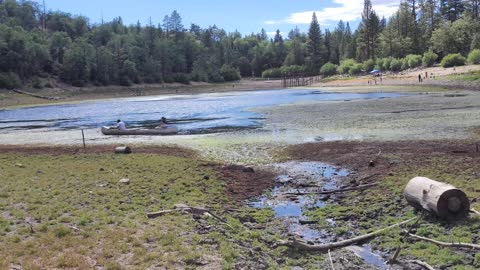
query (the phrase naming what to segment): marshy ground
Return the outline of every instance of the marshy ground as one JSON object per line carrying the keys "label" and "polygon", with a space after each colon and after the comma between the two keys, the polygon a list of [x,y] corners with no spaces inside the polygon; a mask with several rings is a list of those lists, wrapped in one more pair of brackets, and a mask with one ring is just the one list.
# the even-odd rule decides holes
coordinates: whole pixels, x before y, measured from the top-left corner
{"label": "marshy ground", "polygon": [[[465,191],[475,208],[480,208],[480,155],[475,144],[480,141],[480,93],[473,91],[449,91],[427,88],[401,91],[399,86],[382,90],[416,94],[393,99],[305,103],[258,109],[264,116],[264,128],[222,134],[153,138],[114,138],[104,139],[93,130],[87,132],[87,151],[79,147],[81,140],[72,131],[1,135],[0,166],[0,268],[15,269],[330,269],[330,264],[327,253],[301,251],[277,243],[291,237],[291,224],[277,217],[274,207],[253,208],[248,204],[276,194],[274,190],[286,185],[294,189],[320,189],[330,182],[323,174],[317,178],[299,177],[303,172],[278,172],[271,164],[325,163],[350,173],[335,179],[335,187],[346,187],[378,182],[378,187],[321,197],[321,202],[301,208],[303,220],[308,221],[308,229],[320,232],[330,241],[348,239],[420,215],[403,200],[402,192],[408,180],[419,175],[449,183]],[[480,251],[439,247],[431,243],[414,241],[408,238],[402,243],[402,227],[392,230],[368,242],[344,249],[332,250],[334,269],[377,269],[388,268],[385,263],[399,244],[403,246],[399,262],[415,259],[426,262],[438,269],[478,269],[480,265]],[[447,242],[480,243],[480,217],[472,216],[463,221],[449,223],[428,216],[422,219],[415,234]],[[189,213],[173,213],[149,220],[145,213],[172,208],[178,203],[208,208],[226,222]],[[135,152],[131,155],[112,155],[113,146],[120,143],[130,144]],[[413,264],[391,266],[395,269],[423,269]],[[360,91],[375,91],[379,88],[356,88]],[[346,87],[328,90],[337,91],[353,91]],[[360,257],[356,255],[366,250],[371,253]],[[130,179],[129,184],[119,183],[120,179]]]}

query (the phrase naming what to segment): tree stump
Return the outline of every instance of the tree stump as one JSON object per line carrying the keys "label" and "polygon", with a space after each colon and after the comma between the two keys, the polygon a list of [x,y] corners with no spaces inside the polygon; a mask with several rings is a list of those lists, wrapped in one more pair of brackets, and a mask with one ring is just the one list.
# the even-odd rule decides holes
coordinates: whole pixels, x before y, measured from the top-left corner
{"label": "tree stump", "polygon": [[418,209],[423,209],[433,213],[439,217],[451,220],[458,220],[468,215],[470,208],[470,203],[465,193],[462,191],[451,185],[432,180],[424,177],[415,177],[409,181],[404,191],[404,195],[409,204]]}

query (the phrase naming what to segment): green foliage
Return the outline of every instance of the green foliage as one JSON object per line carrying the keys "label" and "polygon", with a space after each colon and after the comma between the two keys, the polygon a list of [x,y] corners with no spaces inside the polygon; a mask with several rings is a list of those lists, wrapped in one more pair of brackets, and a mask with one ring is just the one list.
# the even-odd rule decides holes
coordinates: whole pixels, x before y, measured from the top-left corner
{"label": "green foliage", "polygon": [[348,74],[350,73],[350,69],[356,64],[357,64],[355,60],[353,59],[346,59],[342,61],[341,62],[337,70],[339,74]]}
{"label": "green foliage", "polygon": [[420,67],[422,64],[422,57],[423,56],[410,54],[406,56],[404,61],[408,67],[409,68],[413,68]]}
{"label": "green foliage", "polygon": [[395,58],[390,61],[390,70],[396,72],[403,70],[402,69],[403,61],[399,59],[398,59]]}
{"label": "green foliage", "polygon": [[289,77],[292,76],[300,76],[305,75],[306,71],[306,70],[305,66],[293,65],[289,65],[291,66],[283,66],[281,69],[282,75],[285,76]]}
{"label": "green foliage", "polygon": [[423,56],[422,62],[424,66],[429,67],[433,66],[435,62],[438,58],[438,55],[436,54],[432,51],[427,51],[429,52],[425,52]]}
{"label": "green foliage", "polygon": [[359,63],[357,63],[350,67],[349,72],[350,75],[357,75],[361,73],[362,71],[363,65]]}
{"label": "green foliage", "polygon": [[271,68],[273,69],[268,69],[263,72],[262,74],[262,78],[282,78],[283,76],[282,70],[279,68]]}
{"label": "green foliage", "polygon": [[8,73],[0,72],[0,89],[11,89],[18,88],[21,84],[21,82],[17,74],[12,72],[6,72]]}
{"label": "green foliage", "polygon": [[467,59],[469,64],[480,64],[480,49],[473,49],[469,54]]}
{"label": "green foliage", "polygon": [[375,67],[375,61],[372,59],[370,59],[363,62],[363,70],[367,72],[368,72],[372,71]]}
{"label": "green foliage", "polygon": [[239,70],[229,65],[223,65],[220,71],[221,76],[225,79],[223,80],[227,82],[233,81],[237,81],[241,79],[241,78]]}
{"label": "green foliage", "polygon": [[458,54],[450,54],[444,57],[441,62],[441,66],[445,68],[457,66],[461,66],[465,65],[466,59],[462,55],[457,53]]}
{"label": "green foliage", "polygon": [[325,66],[324,64],[320,70],[320,74],[321,74],[326,77],[335,75],[337,71],[338,66],[334,64],[330,63],[326,63]]}
{"label": "green foliage", "polygon": [[177,83],[186,84],[186,85],[190,84],[190,79],[188,74],[182,73],[176,73],[172,75],[173,81]]}

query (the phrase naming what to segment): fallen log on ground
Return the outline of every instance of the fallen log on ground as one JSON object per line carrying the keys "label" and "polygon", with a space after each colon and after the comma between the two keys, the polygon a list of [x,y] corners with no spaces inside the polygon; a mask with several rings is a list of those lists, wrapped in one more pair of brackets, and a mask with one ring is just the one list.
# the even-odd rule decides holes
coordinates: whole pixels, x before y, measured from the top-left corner
{"label": "fallen log on ground", "polygon": [[424,177],[415,177],[409,181],[404,191],[404,196],[408,203],[418,209],[423,209],[435,214],[439,217],[451,220],[457,220],[466,217],[470,209],[470,203],[465,193],[462,191],[451,185],[432,180]]}
{"label": "fallen log on ground", "polygon": [[410,222],[417,218],[411,218],[411,219],[394,224],[376,231],[363,235],[349,239],[331,243],[316,245],[311,245],[304,242],[295,238],[291,241],[282,241],[278,243],[281,245],[285,245],[292,246],[298,249],[309,251],[326,251],[332,249],[340,248],[354,244],[363,241],[373,238],[389,229],[397,227]]}
{"label": "fallen log on ground", "polygon": [[416,260],[409,260],[405,262],[412,263],[413,263],[421,266],[426,269],[431,270],[436,270],[433,267],[426,263],[422,261]]}
{"label": "fallen log on ground", "polygon": [[312,194],[325,195],[329,194],[340,193],[350,191],[360,190],[368,188],[377,186],[379,184],[377,183],[373,183],[369,184],[361,185],[358,186],[340,189],[324,191],[301,192],[284,193],[287,195],[307,195]]}
{"label": "fallen log on ground", "polygon": [[436,240],[420,236],[414,234],[408,233],[408,236],[418,240],[421,240],[436,244],[440,246],[447,247],[464,248],[480,250],[480,245],[476,244],[468,243],[449,243]]}

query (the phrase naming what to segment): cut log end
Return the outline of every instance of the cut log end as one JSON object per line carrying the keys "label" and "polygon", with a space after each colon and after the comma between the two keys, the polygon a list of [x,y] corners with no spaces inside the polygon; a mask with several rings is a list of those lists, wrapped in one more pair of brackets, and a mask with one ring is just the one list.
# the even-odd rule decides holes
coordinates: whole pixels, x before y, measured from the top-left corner
{"label": "cut log end", "polygon": [[413,206],[418,209],[422,209],[435,214],[439,217],[451,220],[456,220],[461,219],[467,216],[470,210],[470,203],[465,193],[451,185],[439,182],[423,177],[415,177],[407,185],[404,192],[405,199]]}

